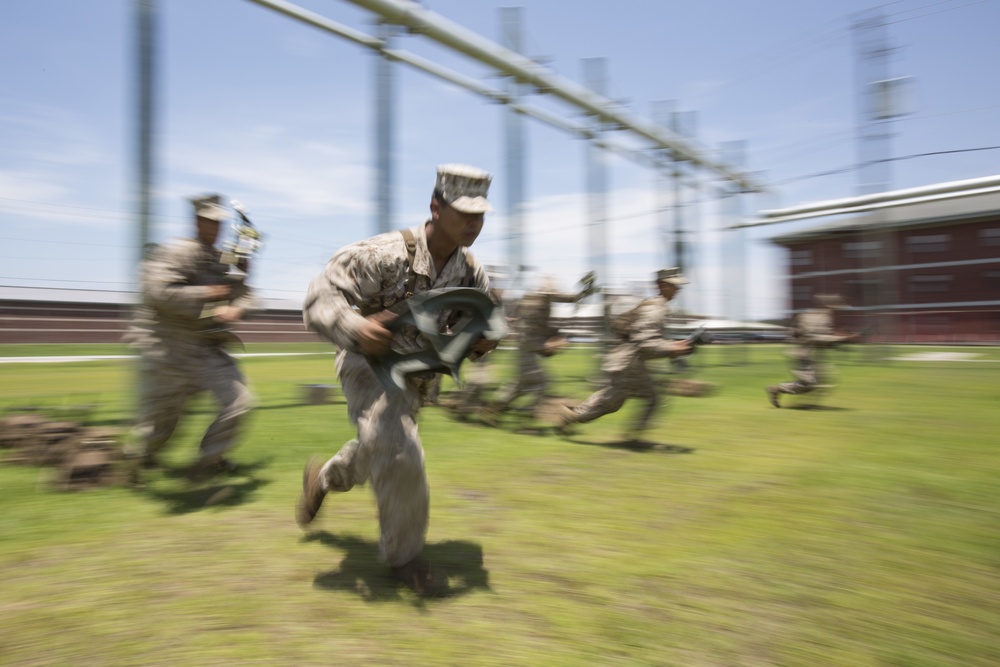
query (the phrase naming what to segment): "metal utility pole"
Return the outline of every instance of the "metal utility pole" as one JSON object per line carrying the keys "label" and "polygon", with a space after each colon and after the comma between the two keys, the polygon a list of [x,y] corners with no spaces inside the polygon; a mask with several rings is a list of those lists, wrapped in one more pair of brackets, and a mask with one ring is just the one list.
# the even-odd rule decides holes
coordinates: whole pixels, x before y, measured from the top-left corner
{"label": "metal utility pole", "polygon": [[[887,42],[885,16],[877,9],[857,15],[852,26],[857,57],[858,113],[858,195],[864,195],[889,191],[891,184],[891,122],[905,112],[900,102],[907,79],[889,79],[889,60],[894,50]],[[867,306],[874,306],[872,322],[879,336],[890,336],[895,326],[894,317],[882,314],[887,306],[899,303],[897,272],[889,268],[897,264],[895,236],[886,225],[876,221],[865,231],[855,237],[855,251],[860,265],[869,269],[874,279],[857,279],[855,293],[845,295],[849,300]],[[881,355],[875,346],[867,346],[867,351],[873,356]]]}
{"label": "metal utility pole", "polygon": [[[744,321],[746,293],[745,288],[745,254],[746,232],[743,228],[725,232],[721,246],[722,265],[721,276],[723,283],[721,287],[724,315],[736,321]],[[719,193],[719,213],[724,231],[742,218],[742,195],[738,189],[729,184],[722,184]],[[747,345],[725,345],[722,350],[723,356],[727,358],[727,363],[742,365],[748,361]],[[730,142],[737,145],[742,142]]]}
{"label": "metal utility pole", "polygon": [[[672,197],[668,196],[672,191],[677,171],[659,170],[658,175],[659,194],[658,201],[659,230],[662,246],[662,267],[673,266],[677,251],[672,242],[676,240],[676,228],[672,228],[670,212],[676,208],[677,203],[675,191]],[[672,101],[655,101],[652,107],[652,116],[654,121],[664,127],[670,127],[676,104]],[[668,156],[670,151],[664,151]]]}
{"label": "metal utility pole", "polygon": [[[511,274],[511,282],[508,287],[516,292],[521,288],[525,263],[524,252],[524,234],[525,200],[524,185],[525,159],[524,152],[525,142],[524,119],[511,105],[505,105],[504,111],[505,129],[505,163],[508,227],[508,270]],[[501,36],[501,45],[515,53],[522,52],[521,8],[500,8]],[[515,103],[521,96],[521,87],[515,78],[509,77],[506,83],[506,92]]]}
{"label": "metal utility pole", "polygon": [[[376,216],[376,233],[389,232],[393,227],[393,207],[394,173],[392,155],[393,135],[394,79],[394,66],[384,50],[377,54],[375,70],[376,117],[375,138],[376,168],[375,172]],[[378,37],[388,48],[397,28],[391,24],[382,21],[378,27]]]}
{"label": "metal utility pole", "polygon": [[[685,221],[686,194],[685,183],[687,171],[685,167],[686,159],[673,152],[668,151],[672,164],[672,170],[662,172],[663,191],[671,190],[672,194],[670,207],[664,206],[661,212],[661,224],[665,251],[666,265],[680,268],[683,273],[690,273],[691,248]],[[654,103],[653,112],[653,120],[680,136],[691,140],[695,133],[695,111],[679,112],[674,101]],[[691,307],[691,293],[684,290],[677,297],[678,304],[686,302]],[[672,221],[667,218],[667,207],[672,213]]]}
{"label": "metal utility pole", "polygon": [[[746,308],[747,292],[746,257],[747,241],[745,229],[739,228],[727,232],[726,238],[723,242],[724,252],[723,266],[725,302],[724,306],[726,314],[733,319],[742,320],[747,317]],[[726,184],[723,191],[723,198],[720,204],[723,230],[737,225],[742,218],[743,192],[737,188]],[[745,140],[722,142],[719,152],[735,164],[743,164],[745,153]]]}
{"label": "metal utility pole", "polygon": [[[596,271],[600,284],[609,285],[612,279],[608,273],[607,250],[607,173],[606,157],[603,150],[587,141],[586,149],[589,243],[589,269]],[[606,68],[606,58],[585,58],[583,62],[584,82],[588,89],[603,97],[606,86],[605,72]],[[604,125],[599,118],[594,118],[594,136],[600,137],[604,130]]]}
{"label": "metal utility pole", "polygon": [[137,88],[136,163],[137,233],[137,260],[141,262],[148,248],[151,238],[152,190],[154,156],[153,151],[155,96],[155,57],[156,9],[155,0],[135,0],[136,18],[136,82]]}
{"label": "metal utility pole", "polygon": [[852,26],[855,41],[858,95],[857,113],[858,131],[858,149],[857,194],[861,195],[890,190],[890,171],[891,141],[890,122],[898,113],[892,107],[892,93],[890,89],[895,85],[888,77],[888,62],[893,49],[888,46],[884,17],[880,12],[873,11],[859,14]]}

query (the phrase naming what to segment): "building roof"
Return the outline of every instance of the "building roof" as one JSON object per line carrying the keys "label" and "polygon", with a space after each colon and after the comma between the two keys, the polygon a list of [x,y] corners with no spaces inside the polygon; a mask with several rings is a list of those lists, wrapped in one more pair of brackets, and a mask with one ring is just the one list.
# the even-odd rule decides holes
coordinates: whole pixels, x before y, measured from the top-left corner
{"label": "building roof", "polygon": [[770,241],[777,245],[785,245],[842,233],[870,229],[919,227],[928,225],[951,224],[1000,217],[1000,192],[978,192],[942,199],[923,200],[912,203],[901,203],[860,214],[847,216],[839,215],[835,220],[790,233],[771,237]]}

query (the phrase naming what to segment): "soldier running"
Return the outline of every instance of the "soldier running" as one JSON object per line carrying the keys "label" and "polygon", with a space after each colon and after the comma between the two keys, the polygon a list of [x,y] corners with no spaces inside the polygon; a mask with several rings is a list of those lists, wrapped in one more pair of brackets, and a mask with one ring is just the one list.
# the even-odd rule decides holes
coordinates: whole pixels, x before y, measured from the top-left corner
{"label": "soldier running", "polygon": [[230,217],[217,194],[192,199],[197,236],[155,246],[142,263],[142,300],[124,339],[140,353],[139,415],[126,447],[126,454],[137,463],[132,472],[133,481],[138,481],[138,466],[156,466],[157,456],[176,429],[188,400],[198,392],[211,391],[218,403],[218,414],[203,436],[199,449],[199,457],[187,474],[194,481],[213,471],[234,472],[235,464],[224,456],[235,444],[254,399],[240,370],[224,344],[234,339],[227,327],[240,320],[254,307],[254,299],[247,284],[227,278],[230,266],[221,260],[221,252],[215,248],[221,221]]}
{"label": "soldier running", "polygon": [[674,358],[690,354],[693,346],[689,340],[671,341],[663,338],[663,332],[670,310],[669,303],[687,282],[677,268],[659,270],[656,275],[656,284],[659,295],[646,299],[612,323],[613,340],[601,366],[605,377],[603,386],[575,408],[564,408],[557,429],[564,434],[572,423],[586,423],[619,410],[628,398],[638,398],[644,402],[643,410],[630,428],[628,439],[637,439],[646,429],[660,402],[660,394],[647,366],[648,360],[665,357]]}
{"label": "soldier running", "polygon": [[[427,223],[407,230],[382,234],[344,247],[334,254],[323,273],[311,282],[304,305],[304,323],[339,347],[336,363],[351,420],[358,425],[358,435],[329,460],[312,459],[306,464],[296,518],[301,527],[312,523],[328,491],[344,492],[369,480],[376,497],[380,528],[380,559],[390,567],[397,578],[423,596],[441,593],[446,585],[421,558],[429,516],[429,492],[416,417],[424,395],[435,379],[435,374],[409,374],[405,390],[387,393],[365,358],[382,356],[391,348],[402,353],[421,349],[417,331],[410,326],[394,334],[385,327],[396,316],[386,309],[412,296],[436,288],[468,286],[488,294],[489,280],[483,267],[468,250],[482,231],[485,213],[493,210],[486,198],[492,175],[464,164],[439,166]],[[494,341],[482,340],[474,346],[474,353],[482,354],[496,346]]]}

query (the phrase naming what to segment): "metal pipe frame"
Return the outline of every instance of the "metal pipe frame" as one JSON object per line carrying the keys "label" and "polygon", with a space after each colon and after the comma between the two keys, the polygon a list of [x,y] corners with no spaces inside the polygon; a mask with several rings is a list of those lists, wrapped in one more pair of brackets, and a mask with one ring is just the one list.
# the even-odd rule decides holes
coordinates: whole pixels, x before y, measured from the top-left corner
{"label": "metal pipe frame", "polygon": [[[651,142],[651,148],[668,151],[677,159],[688,161],[711,171],[724,180],[735,183],[745,192],[763,191],[764,187],[748,172],[737,170],[711,157],[706,150],[655,123],[626,114],[616,103],[550,71],[532,60],[486,39],[408,0],[344,0],[379,15],[383,21],[398,25],[466,55],[525,85],[529,85],[540,93],[555,96],[606,124]],[[472,78],[447,69],[414,54],[388,47],[382,40],[338,23],[284,0],[248,0],[383,54],[388,58],[404,63],[498,103],[505,104],[516,111],[581,138],[592,140],[597,145],[648,167],[670,169],[671,162],[660,157],[598,138],[589,127],[576,124],[553,113],[517,102],[507,93],[489,87]]]}

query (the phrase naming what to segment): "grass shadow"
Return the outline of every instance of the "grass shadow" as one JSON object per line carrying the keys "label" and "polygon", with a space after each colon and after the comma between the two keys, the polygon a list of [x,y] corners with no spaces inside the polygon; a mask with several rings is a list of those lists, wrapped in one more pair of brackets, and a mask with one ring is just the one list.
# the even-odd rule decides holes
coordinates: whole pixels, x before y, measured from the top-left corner
{"label": "grass shadow", "polygon": [[689,454],[695,452],[695,448],[651,441],[642,439],[628,438],[607,441],[603,440],[589,440],[571,436],[564,439],[569,442],[580,445],[595,446],[638,452],[654,452],[668,454]]}
{"label": "grass shadow", "polygon": [[800,404],[785,405],[783,408],[791,410],[816,411],[852,411],[852,408],[819,404],[802,403]]}
{"label": "grass shadow", "polygon": [[[275,457],[270,457],[251,462],[237,462],[236,472],[230,475],[235,478],[246,477],[254,477],[257,472],[269,466],[273,461]],[[185,479],[189,470],[189,466],[182,466],[178,467],[161,465],[161,470],[164,477],[171,479]],[[219,478],[214,478],[207,481],[217,482]]]}
{"label": "grass shadow", "polygon": [[[236,473],[220,475],[198,484],[191,484],[184,478],[188,468],[162,468],[164,478],[170,480],[171,488],[161,488],[151,484],[136,490],[165,504],[165,513],[172,515],[184,514],[211,507],[232,507],[245,504],[253,500],[255,492],[272,481],[259,478],[253,474],[269,464],[270,460],[262,460],[247,464],[240,464]],[[183,483],[186,487],[179,489],[175,488],[176,483]]]}
{"label": "grass shadow", "polygon": [[[314,586],[323,589],[353,593],[370,602],[381,602],[406,599],[399,592],[406,587],[394,578],[389,569],[378,562],[378,542],[349,535],[340,536],[324,531],[316,531],[303,536],[303,541],[315,541],[344,551],[345,555],[336,569],[317,574],[314,580]],[[448,579],[448,592],[434,598],[415,598],[414,604],[421,607],[431,601],[462,596],[481,589],[491,591],[488,571],[484,569],[482,547],[475,543],[459,540],[450,540],[426,545],[421,557],[430,563],[436,577]]]}
{"label": "grass shadow", "polygon": [[166,504],[165,513],[173,515],[184,514],[211,507],[229,507],[241,505],[250,501],[257,489],[271,482],[267,480],[249,479],[240,481],[227,480],[187,489],[179,490],[143,489],[147,495]]}

